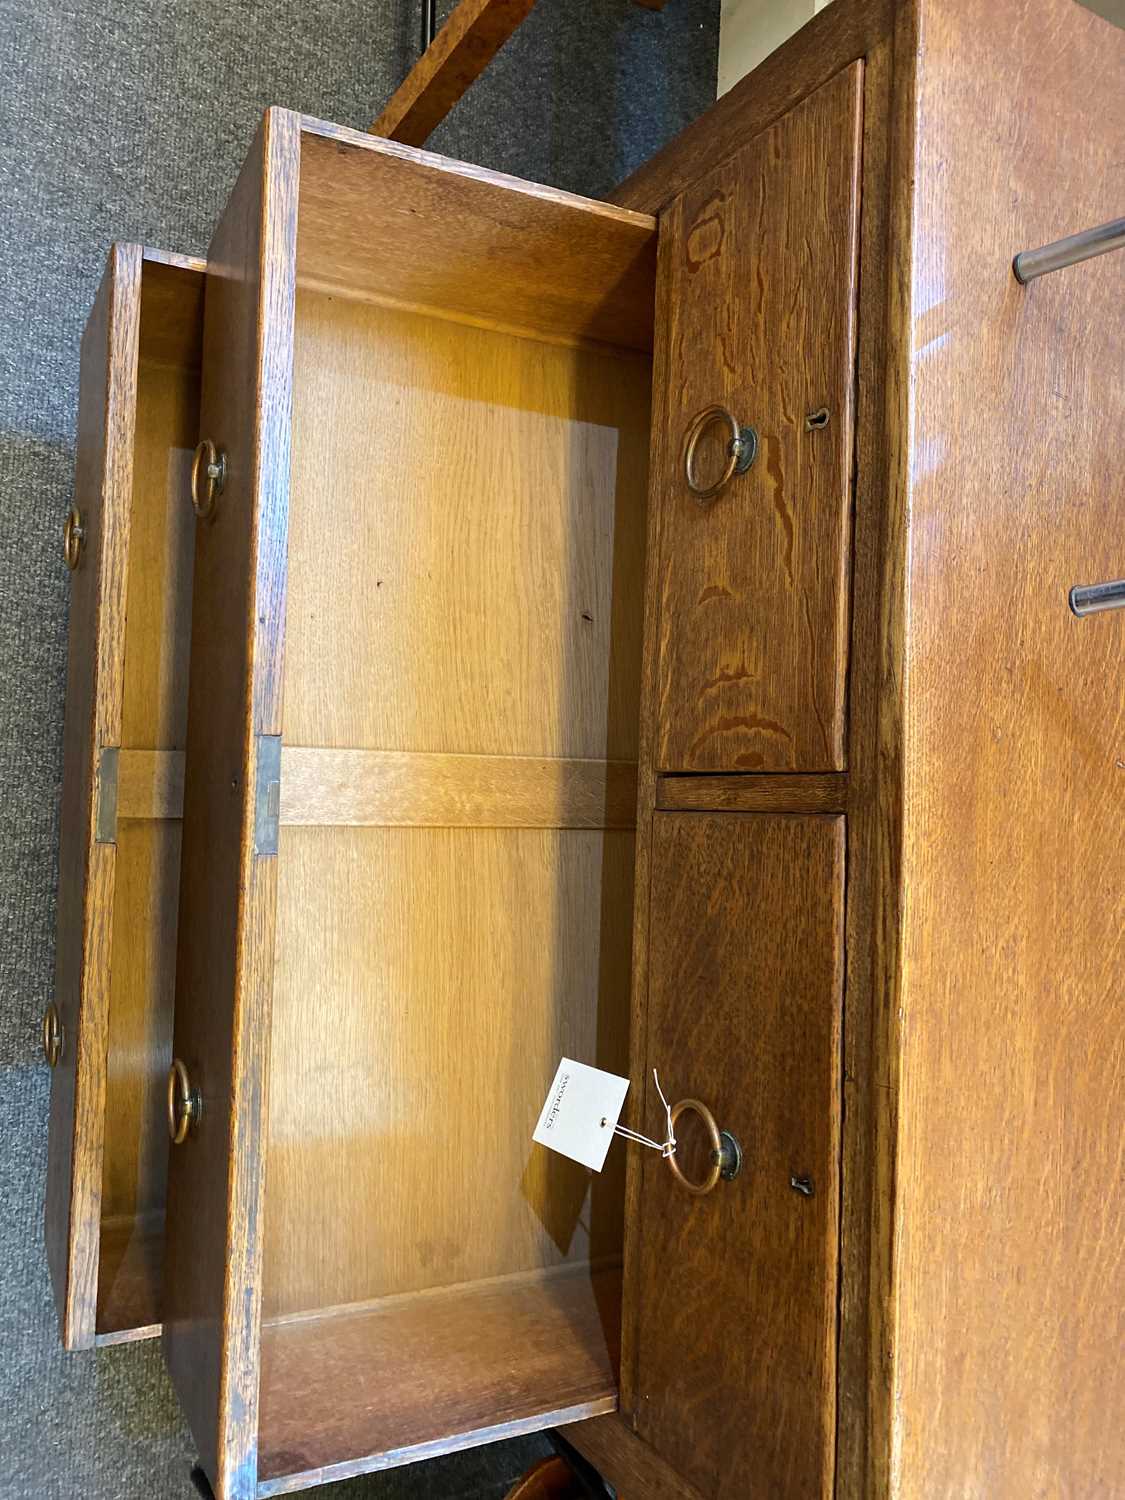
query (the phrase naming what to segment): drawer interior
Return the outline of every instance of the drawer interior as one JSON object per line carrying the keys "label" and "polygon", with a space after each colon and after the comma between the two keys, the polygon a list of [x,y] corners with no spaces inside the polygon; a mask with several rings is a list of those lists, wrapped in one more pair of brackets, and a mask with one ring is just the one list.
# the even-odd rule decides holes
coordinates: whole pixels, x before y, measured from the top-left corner
{"label": "drawer interior", "polygon": [[[455,290],[441,308],[371,287],[376,271],[350,269],[347,285],[304,274],[297,294],[283,698],[283,760],[271,1035],[262,1296],[259,1494],[293,1488],[296,1474],[384,1466],[425,1451],[612,1409],[617,1400],[624,1153],[614,1150],[600,1177],[532,1145],[530,1133],[561,1055],[627,1072],[635,778],[651,371],[648,350],[589,340],[576,326],[514,331],[458,302]],[[601,331],[625,328],[621,313],[595,315]],[[527,322],[514,293],[512,323]]]}
{"label": "drawer interior", "polygon": [[167,1161],[164,1090],[171,1053],[180,838],[179,808],[140,806],[130,793],[133,769],[170,751],[181,755],[185,744],[194,520],[189,498],[188,471],[198,432],[203,273],[146,255],[142,264],[137,395],[127,562],[120,770],[108,1025],[106,1097],[96,1335],[100,1344],[154,1333],[158,1324]]}

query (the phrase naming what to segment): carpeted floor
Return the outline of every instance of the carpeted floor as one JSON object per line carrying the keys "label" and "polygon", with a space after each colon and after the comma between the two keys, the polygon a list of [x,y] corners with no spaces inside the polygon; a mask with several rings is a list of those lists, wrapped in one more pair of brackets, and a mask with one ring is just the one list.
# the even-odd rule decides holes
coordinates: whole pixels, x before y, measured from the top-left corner
{"label": "carpeted floor", "polygon": [[[68,594],[59,533],[72,493],[78,338],[111,240],[121,238],[202,254],[260,114],[272,102],[364,128],[412,61],[417,31],[417,0],[0,0],[0,1257],[0,1498],[120,1497],[124,1500],[186,1500],[192,1450],[154,1344],[65,1356],[58,1346],[41,1237],[49,1078],[39,1056],[38,1027],[52,988],[54,904]],[[541,0],[531,20],[429,144],[450,154],[585,193],[601,194],[704,108],[714,94],[719,0],[671,0],[662,14],[619,0]],[[541,1445],[534,1439],[331,1487],[331,1496],[498,1496]]]}

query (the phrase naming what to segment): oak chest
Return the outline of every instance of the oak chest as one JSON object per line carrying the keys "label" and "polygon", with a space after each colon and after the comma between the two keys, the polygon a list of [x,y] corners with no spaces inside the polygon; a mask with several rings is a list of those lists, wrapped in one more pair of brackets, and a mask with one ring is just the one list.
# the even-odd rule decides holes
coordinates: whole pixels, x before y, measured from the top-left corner
{"label": "oak chest", "polygon": [[[1122,263],[1112,255],[1021,287],[1011,255],[1117,212],[1125,37],[1069,0],[968,0],[839,0],[602,205],[276,109],[268,112],[203,264],[117,248],[84,344],[60,910],[47,1245],[68,1347],[162,1331],[165,1356],[216,1495],[251,1500],[542,1427],[562,1427],[626,1498],[1108,1494],[1125,1482],[1125,1447],[1095,1419],[1103,1391],[1120,1383],[1119,1198],[1104,1198],[1121,1134],[1111,1002],[1121,994],[1121,833],[1121,614],[1076,620],[1066,589],[1121,573],[1122,486],[1110,463],[1121,418]],[[616,1144],[598,1177],[531,1146],[530,1132],[560,1055],[631,1075],[629,1124],[651,1136],[663,1128],[653,1069],[676,1107],[676,1158]]]}

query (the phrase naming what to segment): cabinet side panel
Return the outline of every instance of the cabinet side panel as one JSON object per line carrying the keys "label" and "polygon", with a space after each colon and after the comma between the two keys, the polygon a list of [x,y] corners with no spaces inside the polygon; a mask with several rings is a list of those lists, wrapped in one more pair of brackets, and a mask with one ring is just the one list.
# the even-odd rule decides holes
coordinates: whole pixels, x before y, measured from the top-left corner
{"label": "cabinet side panel", "polygon": [[227,455],[227,477],[212,516],[196,525],[174,1046],[201,1101],[201,1115],[191,1135],[172,1155],[169,1176],[164,1345],[171,1372],[218,1500],[249,1500],[257,1484],[258,1325],[260,1298],[260,1220],[277,857],[255,852],[258,737],[279,734],[279,675],[284,608],[298,148],[297,117],[272,109],[267,117],[211,245],[206,292],[201,428]]}
{"label": "cabinet side panel", "polygon": [[137,246],[114,246],[83,337],[75,501],[85,533],[71,595],[57,921],[55,997],[63,1032],[62,1052],[52,1080],[45,1240],[64,1344],[70,1349],[90,1346],[94,1337],[103,1145],[106,1052],[114,882],[114,844],[95,840],[97,765],[102,748],[120,743],[126,576],[137,374],[141,254]]}
{"label": "cabinet side panel", "polygon": [[893,1477],[898,1495],[1087,1496],[1125,1493],[1125,1433],[1120,1420],[1123,1361],[1123,1073],[1125,761],[1125,613],[1072,617],[1067,589],[1125,573],[1125,484],[1121,474],[1125,255],[1115,252],[1020,287],[1009,270],[1012,255],[1115,218],[1125,203],[1125,33],[1068,0],[953,0],[923,4],[915,229],[912,484],[906,659],[906,917],[899,1150],[898,1395]]}

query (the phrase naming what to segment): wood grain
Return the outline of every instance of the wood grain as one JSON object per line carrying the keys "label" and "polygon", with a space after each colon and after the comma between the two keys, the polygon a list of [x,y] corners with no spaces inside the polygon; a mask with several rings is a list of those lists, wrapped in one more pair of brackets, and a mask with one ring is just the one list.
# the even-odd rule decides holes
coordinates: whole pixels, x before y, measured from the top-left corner
{"label": "wood grain", "polygon": [[54,1001],[61,1015],[64,1049],[52,1077],[45,1217],[46,1249],[65,1348],[90,1348],[95,1332],[100,1222],[115,849],[95,841],[93,786],[101,747],[119,743],[125,630],[125,559],[128,555],[141,286],[141,252],[138,246],[114,245],[82,341],[75,498],[87,535],[77,571],[72,575],[63,764]]}
{"label": "wood grain", "polygon": [[303,116],[302,133],[298,268],[301,285],[349,298],[384,302],[563,342],[587,340],[646,351],[651,348],[655,221],[648,217]]}
{"label": "wood grain", "polygon": [[281,819],[283,824],[424,827],[563,828],[631,828],[635,825],[636,767],[633,763],[523,757],[436,755],[389,751],[338,751],[290,747],[282,750]]}
{"label": "wood grain", "polygon": [[[102,1235],[97,1322],[97,1338],[152,1332],[159,1319],[161,1256],[147,1251],[152,1239],[161,1244],[168,1155],[164,1095],[171,1050],[181,831],[177,822],[134,822],[119,795],[109,1014],[107,1026],[102,1215],[118,1226],[116,1236]],[[162,748],[121,754],[182,761],[186,724],[191,595],[192,512],[188,499],[188,466],[198,430],[198,352],[188,336],[194,318],[197,344],[202,318],[201,273],[148,261],[142,263],[139,370],[127,577],[121,744]],[[184,364],[160,363],[144,354],[156,344],[163,359],[183,358]],[[123,1235],[125,1274],[117,1273],[117,1249]],[[136,1220],[136,1252],[125,1226]]]}
{"label": "wood grain", "polygon": [[918,43],[916,5],[898,5],[894,35],[875,46],[866,58],[859,325],[853,631],[849,721],[847,936],[844,1047],[844,1112],[838,1420],[838,1500],[862,1500],[891,1493],[888,1470],[893,1351],[890,1311],[895,1202],[894,1147],[898,1104],[896,1032],[905,892],[900,884],[904,765],[903,704],[904,569],[908,538],[904,495],[910,467],[908,354],[912,339],[909,293],[912,246],[910,199]]}
{"label": "wood grain", "polygon": [[636,1436],[631,1427],[620,1414],[614,1413],[573,1424],[560,1429],[562,1436],[597,1469],[605,1481],[613,1485],[622,1500],[640,1497],[644,1500],[700,1500],[699,1493],[676,1475],[654,1450]]}
{"label": "wood grain", "polygon": [[266,1317],[573,1261],[620,1261],[623,1150],[615,1150],[599,1177],[533,1144],[530,1137],[560,1057],[573,1056],[620,1074],[627,1061],[628,925],[620,919],[632,902],[632,837],[626,833],[493,830],[283,828],[280,845],[263,1284]]}
{"label": "wood grain", "polygon": [[120,821],[181,820],[183,813],[185,758],[183,750],[149,750],[127,749],[122,751],[118,759],[118,816]]}
{"label": "wood grain", "polygon": [[[121,1217],[103,1217],[100,1238],[96,1346],[103,1347],[157,1337],[160,1333],[164,1236],[163,1202],[159,1211],[151,1214],[130,1213]],[[166,1142],[166,1127],[161,1120],[160,1144]]]}
{"label": "wood grain", "polygon": [[110,1218],[163,1213],[167,1167],[165,1087],[171,1056],[181,826],[176,821],[120,821],[117,831],[115,898],[111,918],[113,962],[107,1035],[107,1074],[104,1123],[103,1214]]}
{"label": "wood grain", "polygon": [[228,453],[228,479],[213,521],[197,525],[177,963],[174,1047],[203,1096],[203,1117],[196,1135],[172,1155],[169,1174],[164,1353],[208,1476],[221,1500],[252,1500],[256,1490],[258,1355],[262,1192],[276,860],[255,855],[256,735],[280,733],[280,665],[283,633],[299,131],[295,115],[269,111],[210,247],[206,298],[201,429]]}
{"label": "wood grain", "polygon": [[[844,768],[849,595],[858,178],[862,65],[855,64],[802,103],[726,165],[693,185],[665,214],[661,226],[678,248],[661,289],[662,311],[671,316],[670,366],[658,417],[670,435],[663,469],[658,764],[663,771],[834,771]],[[721,496],[701,507],[684,483],[682,442],[696,412],[719,401],[758,431],[759,457]],[[826,429],[806,431],[806,416],[823,408],[830,413]]]}
{"label": "wood grain", "polygon": [[716,810],[755,812],[842,812],[846,810],[848,777],[843,774],[814,774],[810,775],[661,776],[657,784],[657,806],[664,810],[699,811]]}
{"label": "wood grain", "polygon": [[471,86],[534,7],[535,0],[459,0],[431,43],[386,105],[370,129],[372,133],[419,147]]}
{"label": "wood grain", "polygon": [[[175,1043],[204,1099],[200,1129],[171,1163],[165,1348],[207,1470],[223,1500],[245,1500],[405,1459],[371,1455],[370,1409],[331,1396],[332,1414],[309,1410],[304,1380],[262,1417],[262,1453],[276,1421],[302,1424],[306,1471],[258,1469],[259,1314],[359,1303],[463,1278],[620,1258],[620,1191],[611,1170],[594,1187],[532,1154],[527,1138],[562,1042],[623,1059],[632,835],[594,829],[285,827],[276,860],[252,855],[255,734],[284,734],[298,754],[428,755],[431,786],[454,765],[465,790],[468,756],[501,754],[526,762],[627,760],[635,742],[639,529],[646,437],[647,359],[531,342],[373,304],[358,280],[343,302],[303,292],[294,314],[296,117],[272,111],[209,253],[202,426],[228,452],[228,481],[214,520],[197,530]],[[301,200],[301,223],[341,274],[381,265],[374,239],[348,267],[349,194],[399,185],[391,204],[414,206],[421,248],[430,215],[468,184],[482,252],[488,211],[526,228],[540,250],[571,228],[608,264],[624,269],[653,227],[570,199],[363,142],[359,153],[396,161],[399,177],[353,176],[354,141],[314,134],[312,188],[335,203],[338,247]],[[514,1373],[526,1393],[512,1422],[434,1438],[444,1448],[612,1408],[612,1367],[560,1407],[554,1374],[529,1356]],[[517,1112],[489,1153],[450,1123],[478,1117],[487,1070],[500,1068],[485,1097]],[[441,464],[415,478],[430,456],[437,397],[460,405]],[[498,639],[508,668],[474,703],[458,678],[489,685],[479,659]],[[409,1398],[406,1426],[433,1420],[431,1384]],[[421,415],[431,419],[418,448],[399,448]],[[560,1336],[551,1359],[575,1360]],[[426,676],[440,648],[445,673]],[[443,311],[464,315],[453,292]]]}
{"label": "wood grain", "polygon": [[[69,1043],[56,1080],[48,1196],[48,1254],[60,1292],[64,1343],[71,1348],[134,1332],[127,1320],[137,1311],[149,1326],[157,1284],[121,1298],[114,1293],[114,1263],[100,1264],[107,1242],[99,1224],[159,1213],[163,1203],[164,1137],[151,1092],[167,1068],[178,842],[155,828],[118,834],[117,843],[95,843],[91,807],[92,768],[103,749],[131,739],[162,746],[182,745],[186,631],[183,615],[191,584],[175,561],[183,533],[182,451],[194,442],[198,377],[191,366],[193,318],[198,325],[202,277],[194,264],[162,252],[116,245],[83,342],[77,498],[89,535],[74,582],[64,793],[58,996]],[[71,1216],[69,1271],[52,1244],[67,1208]],[[74,1154],[64,1170],[59,1134],[74,1130]],[[153,1257],[136,1257],[136,1278],[146,1275]],[[83,949],[76,974],[74,943]]]}
{"label": "wood grain", "polygon": [[301,293],[297,308],[292,499],[284,729],[287,744],[443,753],[635,760],[649,393],[649,362],[551,346],[419,316]]}
{"label": "wood grain", "polygon": [[[769,1495],[831,1496],[834,1480],[836,1299],[838,1254],[844,845],[844,819],[812,816],[656,814],[654,830],[647,1068],[657,1068],[669,1098],[699,1097],[745,1147],[744,1171],[703,1198],[686,1194],[661,1158],[645,1152],[640,1195],[641,1243],[635,1422],[637,1433],[709,1500],[733,1500],[753,1489]],[[676,1139],[686,1175],[698,1180],[706,1171],[692,1156],[691,1116],[681,1116]],[[648,1134],[658,1130],[659,1103],[649,1090]],[[792,1190],[792,1175],[811,1177],[812,1197]]]}
{"label": "wood grain", "polygon": [[1122,1035],[1125,827],[1124,616],[1075,621],[1065,602],[1072,581],[1122,575],[1125,505],[1120,459],[1125,260],[1111,254],[1020,288],[1008,270],[1012,253],[1120,214],[1125,123],[1125,33],[1081,7],[1058,0],[1012,0],[1002,38],[987,27],[994,12],[981,0],[923,5],[914,172],[913,350],[909,368],[913,421],[907,572],[905,834],[902,879],[909,898],[903,955],[895,1299],[898,1350],[891,1472],[901,1492],[1108,1495],[1125,1491],[1125,1442],[1119,1414],[1125,1343],[1125,1202],[1120,1191],[1125,1120]]}
{"label": "wood grain", "polygon": [[[665,508],[662,502],[663,475],[668,461],[669,436],[657,419],[651,429],[640,700],[637,820],[633,924],[633,961],[630,997],[630,1087],[621,1122],[638,1131],[641,1127],[647,1080],[648,961],[652,831],[656,794],[657,680],[660,609],[659,565]],[[641,1296],[639,1203],[642,1172],[640,1152],[628,1153],[626,1176],[621,1369],[619,1408],[625,1420],[632,1423],[635,1406],[635,1347]],[[670,236],[660,235],[657,274],[656,331],[653,354],[653,407],[659,413],[668,386],[672,317],[666,291],[672,276],[677,247]]]}
{"label": "wood grain", "polygon": [[[634,763],[507,756],[437,755],[412,752],[282,747],[280,817],[282,825],[325,826],[631,828],[635,825],[636,767]],[[183,798],[183,754],[178,752],[123,751],[118,763],[119,818],[181,818]]]}
{"label": "wood grain", "polygon": [[616,1401],[615,1373],[620,1297],[619,1272],[594,1276],[583,1270],[515,1278],[399,1298],[329,1317],[278,1323],[262,1329],[262,1422],[259,1495],[264,1498],[611,1411]]}
{"label": "wood grain", "polygon": [[910,0],[834,0],[784,44],[612,192],[611,201],[638,211],[657,214],[708,172],[723,164],[807,97],[855,61],[863,58],[893,35],[896,15]]}
{"label": "wood grain", "polygon": [[143,254],[139,355],[142,362],[170,365],[179,369],[199,371],[202,355],[203,310],[206,264],[204,260],[145,247]]}
{"label": "wood grain", "polygon": [[[194,517],[190,502],[190,464],[199,429],[199,376],[197,367],[157,362],[143,358],[139,366],[131,523],[129,540],[123,701],[120,742],[124,749],[183,750],[186,735]],[[143,296],[150,270],[146,262],[142,277],[142,330],[152,313]],[[198,287],[191,301],[201,319],[202,311]]]}

